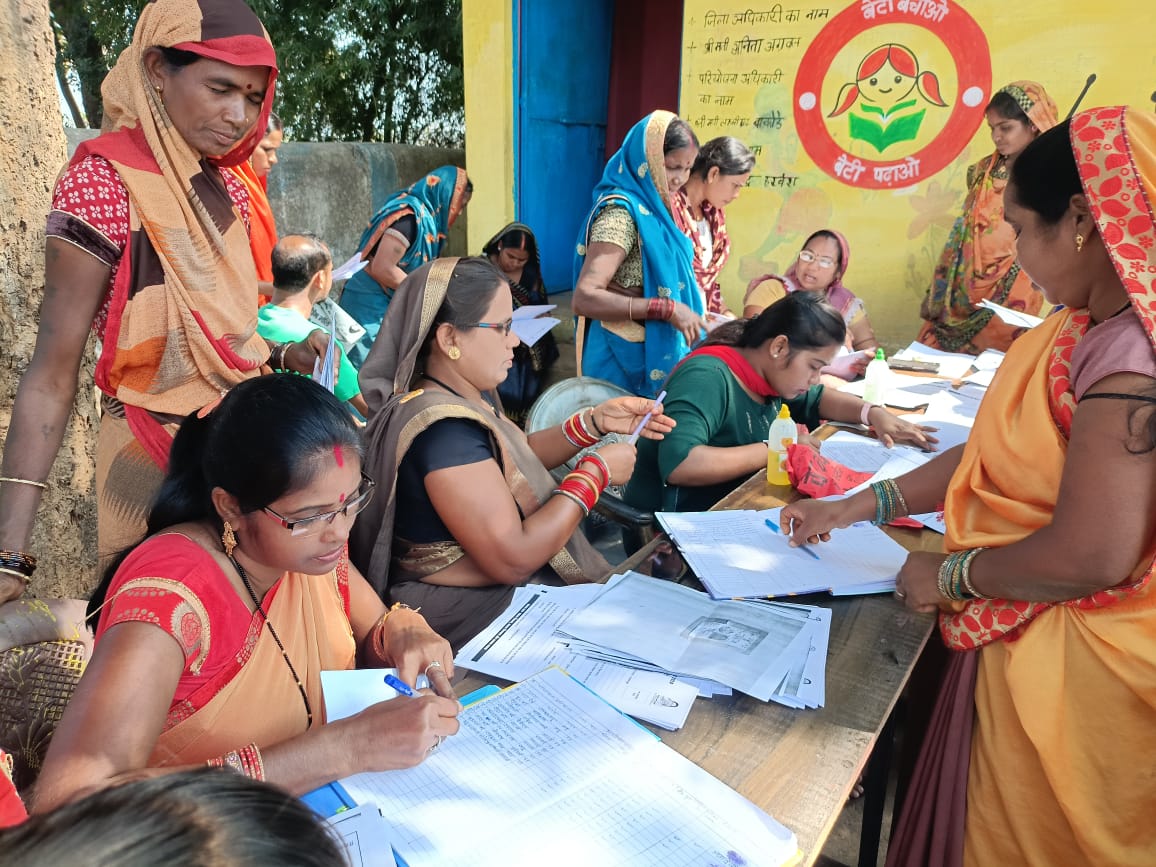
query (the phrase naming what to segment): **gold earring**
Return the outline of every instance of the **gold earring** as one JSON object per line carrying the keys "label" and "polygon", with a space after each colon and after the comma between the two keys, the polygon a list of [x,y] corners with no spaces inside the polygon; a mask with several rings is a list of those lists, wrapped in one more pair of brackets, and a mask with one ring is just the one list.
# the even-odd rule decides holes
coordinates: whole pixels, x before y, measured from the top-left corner
{"label": "gold earring", "polygon": [[461,358],[461,353],[460,349],[456,346],[452,346],[447,350],[447,354],[450,359],[455,361]]}
{"label": "gold earring", "polygon": [[163,87],[158,84],[154,84],[153,87],[158,96],[163,95]]}
{"label": "gold earring", "polygon": [[1081,253],[1085,242],[1085,237],[1080,233],[1075,234],[1075,244],[1077,253]]}
{"label": "gold earring", "polygon": [[227,557],[232,557],[233,552],[237,545],[237,541],[234,530],[229,522],[225,520],[221,537],[222,545]]}

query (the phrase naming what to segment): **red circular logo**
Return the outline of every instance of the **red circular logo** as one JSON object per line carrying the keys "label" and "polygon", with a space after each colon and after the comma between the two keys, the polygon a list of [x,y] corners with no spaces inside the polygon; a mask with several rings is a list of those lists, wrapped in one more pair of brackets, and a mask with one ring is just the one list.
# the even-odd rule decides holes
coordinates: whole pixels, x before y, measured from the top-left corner
{"label": "red circular logo", "polygon": [[[834,17],[808,46],[796,77],[793,103],[796,126],[803,148],[821,170],[846,185],[869,189],[885,189],[909,186],[942,170],[958,155],[982,123],[992,84],[990,53],[986,36],[973,18],[955,0],[862,0]],[[882,153],[896,144],[915,139],[928,106],[946,108],[935,72],[921,69],[914,52],[895,42],[884,42],[867,53],[860,64],[854,81],[844,85],[829,115],[822,105],[822,83],[835,57],[855,36],[886,24],[907,24],[925,28],[943,41],[956,65],[958,89],[948,120],[935,138],[919,151],[900,158],[889,158]],[[851,155],[829,133],[827,118],[847,115],[851,139],[860,140],[880,154],[879,159]]]}

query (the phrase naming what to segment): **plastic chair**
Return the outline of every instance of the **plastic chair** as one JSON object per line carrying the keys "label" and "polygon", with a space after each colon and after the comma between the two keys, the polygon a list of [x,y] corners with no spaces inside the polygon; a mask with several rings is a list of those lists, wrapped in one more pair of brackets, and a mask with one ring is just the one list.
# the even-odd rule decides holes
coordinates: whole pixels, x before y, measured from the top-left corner
{"label": "plastic chair", "polygon": [[[558,425],[576,411],[587,406],[595,405],[614,397],[631,396],[630,392],[610,382],[592,377],[578,376],[554,384],[541,393],[530,409],[525,426],[527,434]],[[600,497],[595,509],[598,514],[637,533],[654,525],[654,513],[637,509],[625,503],[621,498],[621,487],[611,487]],[[571,469],[587,450],[583,450],[567,463],[552,472],[559,478]],[[607,437],[613,441],[622,441],[626,438],[612,433]]]}

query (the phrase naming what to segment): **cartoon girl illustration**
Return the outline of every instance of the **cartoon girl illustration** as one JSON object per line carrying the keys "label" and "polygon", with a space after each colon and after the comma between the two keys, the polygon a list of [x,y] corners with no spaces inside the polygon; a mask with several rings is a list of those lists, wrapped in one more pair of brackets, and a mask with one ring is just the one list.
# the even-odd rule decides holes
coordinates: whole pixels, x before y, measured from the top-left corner
{"label": "cartoon girl illustration", "polygon": [[918,61],[913,52],[899,44],[890,43],[871,50],[860,64],[854,83],[844,84],[840,91],[835,109],[827,116],[833,118],[843,114],[859,103],[858,110],[849,115],[849,137],[868,143],[881,153],[893,144],[916,139],[927,108],[917,108],[920,98],[937,107],[945,107],[937,77],[930,71],[920,71]]}

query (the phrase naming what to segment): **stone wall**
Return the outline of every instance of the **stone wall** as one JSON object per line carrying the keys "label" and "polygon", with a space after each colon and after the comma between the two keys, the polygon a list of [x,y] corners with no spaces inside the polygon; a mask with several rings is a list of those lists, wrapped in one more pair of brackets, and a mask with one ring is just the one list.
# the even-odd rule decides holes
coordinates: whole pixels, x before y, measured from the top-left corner
{"label": "stone wall", "polygon": [[[280,235],[303,231],[315,232],[330,244],[338,264],[354,253],[359,239],[372,214],[390,194],[412,183],[433,169],[448,164],[464,166],[464,151],[457,149],[444,149],[382,143],[343,142],[312,143],[288,141],[278,152],[279,163],[269,175],[268,192]],[[468,208],[450,230],[446,255],[466,255]],[[96,131],[68,129],[67,133],[70,153],[80,141],[95,135]]]}

